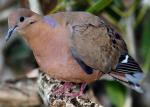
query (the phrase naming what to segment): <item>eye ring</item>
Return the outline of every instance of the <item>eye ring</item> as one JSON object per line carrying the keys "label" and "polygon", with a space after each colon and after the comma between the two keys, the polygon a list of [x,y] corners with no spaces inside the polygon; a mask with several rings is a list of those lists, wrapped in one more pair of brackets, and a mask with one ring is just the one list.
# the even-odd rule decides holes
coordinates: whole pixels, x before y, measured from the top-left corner
{"label": "eye ring", "polygon": [[25,17],[21,16],[19,20],[21,21],[19,22],[23,22],[25,19]]}

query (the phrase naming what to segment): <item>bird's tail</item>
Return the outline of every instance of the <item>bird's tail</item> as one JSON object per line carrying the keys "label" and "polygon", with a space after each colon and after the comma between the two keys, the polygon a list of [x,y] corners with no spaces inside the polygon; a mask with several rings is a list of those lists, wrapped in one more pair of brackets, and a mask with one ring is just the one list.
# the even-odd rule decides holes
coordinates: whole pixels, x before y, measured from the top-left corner
{"label": "bird's tail", "polygon": [[141,81],[141,78],[143,74],[139,72],[131,74],[129,73],[123,73],[111,72],[110,75],[111,76],[116,80],[130,88],[138,92],[142,93],[143,91],[143,90],[140,85]]}
{"label": "bird's tail", "polygon": [[140,84],[143,78],[143,73],[140,67],[137,63],[132,57],[127,54],[123,54],[125,55],[121,55],[119,59],[119,61],[116,67],[116,69],[108,74],[109,76],[114,77],[112,78],[118,81],[132,89],[138,92],[143,92],[142,88],[141,88]]}

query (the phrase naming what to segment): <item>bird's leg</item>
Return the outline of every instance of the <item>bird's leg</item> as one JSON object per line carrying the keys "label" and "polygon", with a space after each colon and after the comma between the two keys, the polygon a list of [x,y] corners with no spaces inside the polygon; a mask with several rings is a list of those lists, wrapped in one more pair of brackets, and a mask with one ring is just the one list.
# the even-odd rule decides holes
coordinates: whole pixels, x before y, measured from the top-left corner
{"label": "bird's leg", "polygon": [[57,94],[61,93],[62,94],[63,93],[72,87],[74,85],[70,82],[66,82],[63,84],[64,85],[59,88],[55,90],[54,91],[55,95],[56,94],[59,93]]}
{"label": "bird's leg", "polygon": [[87,84],[88,83],[82,83],[81,88],[80,86],[80,91],[78,92],[66,94],[67,96],[74,97],[82,96],[83,94],[83,92]]}

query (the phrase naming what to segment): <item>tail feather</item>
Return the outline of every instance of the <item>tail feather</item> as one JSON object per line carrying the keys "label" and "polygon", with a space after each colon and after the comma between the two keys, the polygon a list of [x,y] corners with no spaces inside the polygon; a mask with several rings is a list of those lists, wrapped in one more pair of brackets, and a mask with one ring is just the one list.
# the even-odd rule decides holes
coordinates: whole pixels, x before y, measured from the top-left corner
{"label": "tail feather", "polygon": [[138,72],[133,75],[120,73],[117,73],[113,71],[113,72],[110,73],[110,77],[111,76],[116,80],[120,82],[124,85],[138,92],[143,93],[143,90],[140,85],[143,75],[143,74]]}
{"label": "tail feather", "polygon": [[128,81],[131,81],[135,83],[140,83],[142,81],[143,77],[143,73],[139,72],[136,72],[132,74],[125,74],[126,77]]}
{"label": "tail feather", "polygon": [[140,92],[144,92],[143,91],[140,85],[143,78],[143,73],[140,67],[136,61],[129,55],[126,53],[122,55],[121,55],[119,59],[119,61],[116,67],[117,68],[108,74],[116,80],[136,91]]}

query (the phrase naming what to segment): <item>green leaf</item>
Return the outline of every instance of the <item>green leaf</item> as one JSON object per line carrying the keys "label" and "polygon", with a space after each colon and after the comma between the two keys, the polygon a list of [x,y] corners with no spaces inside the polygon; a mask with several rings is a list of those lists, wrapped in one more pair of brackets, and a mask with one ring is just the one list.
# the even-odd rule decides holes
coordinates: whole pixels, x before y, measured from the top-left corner
{"label": "green leaf", "polygon": [[149,18],[150,20],[150,15],[144,20],[143,31],[143,32],[141,44],[141,51],[143,56],[146,56],[147,52],[148,53],[150,45],[150,40],[149,42],[150,38],[150,28],[149,30],[150,26],[150,22]]}
{"label": "green leaf", "polygon": [[87,12],[96,13],[100,12],[101,11],[106,7],[109,5],[111,5],[109,4],[113,1],[111,0],[98,0],[97,2],[86,10]]}
{"label": "green leaf", "polygon": [[117,7],[119,8],[123,8],[124,6],[123,5],[123,1],[121,0],[113,0],[113,4]]}
{"label": "green leaf", "polygon": [[143,66],[143,70],[146,75],[150,70],[149,71],[150,67],[150,59],[149,61],[150,57],[150,49],[149,47],[149,52],[148,50],[146,57],[145,55],[145,60]]}
{"label": "green leaf", "polygon": [[143,32],[141,41],[141,45],[140,49],[144,60],[144,63],[143,68],[145,73],[147,73],[149,71],[150,67],[150,58],[149,60],[150,56],[150,40],[149,42],[150,38],[150,30],[149,32],[150,28],[149,30],[150,26],[150,22],[149,18],[150,20],[150,15],[147,15],[149,16],[145,18],[143,26]]}
{"label": "green leaf", "polygon": [[108,84],[106,85],[106,89],[108,96],[112,102],[116,107],[123,107],[124,105],[124,104],[126,97],[126,88],[121,84],[117,82],[112,81],[108,81]]}

